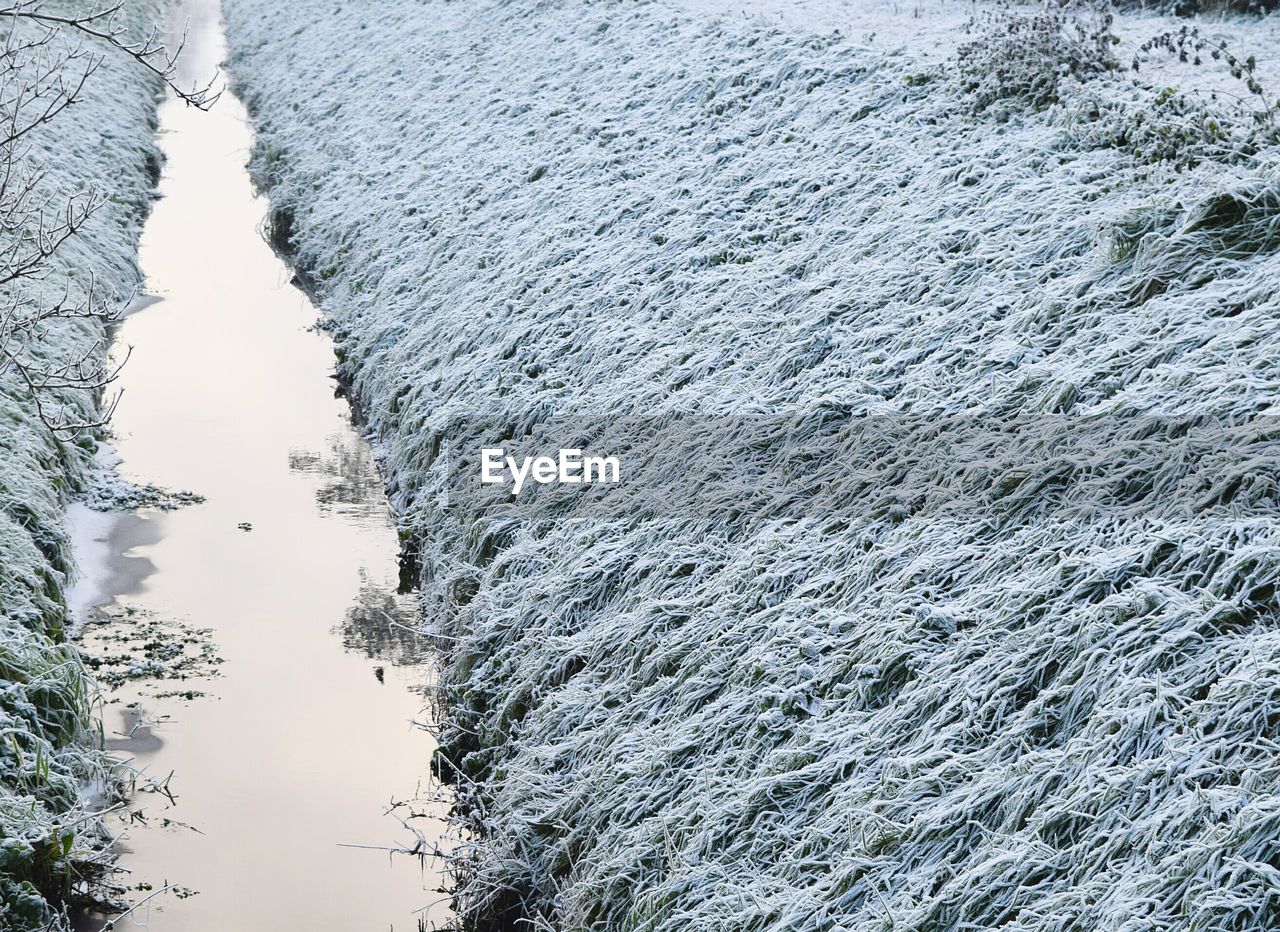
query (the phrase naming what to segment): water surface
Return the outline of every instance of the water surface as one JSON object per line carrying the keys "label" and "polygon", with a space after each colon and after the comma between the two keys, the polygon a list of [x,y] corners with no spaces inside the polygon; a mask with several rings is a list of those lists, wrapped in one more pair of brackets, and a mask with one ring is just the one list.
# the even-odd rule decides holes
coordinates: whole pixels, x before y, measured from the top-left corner
{"label": "water surface", "polygon": [[[259,233],[267,204],[254,195],[244,167],[252,141],[243,106],[228,92],[209,114],[170,101],[161,108],[161,142],[167,157],[159,199],[145,229],[140,256],[149,292],[160,299],[124,320],[116,346],[132,348],[112,429],[125,477],[206,495],[206,503],[166,513],[103,517],[78,509],[73,515],[85,577],[73,595],[79,612],[130,610],[135,618],[205,630],[220,661],[212,680],[135,683],[107,696],[103,722],[113,750],[173,794],[139,792],[130,803],[135,816],[112,827],[120,832],[125,884],[174,887],[119,923],[169,932],[273,930],[410,930],[443,916],[442,907],[418,912],[441,897],[434,866],[375,849],[415,840],[386,809],[425,790],[432,740],[421,728],[429,670],[417,638],[399,625],[413,623],[413,608],[397,592],[397,541],[371,455],[334,388],[332,346],[314,327],[318,316]],[[183,81],[210,74],[225,52],[215,5],[189,2],[180,14],[192,18]],[[202,698],[155,697],[182,688],[208,693]],[[421,818],[412,824],[434,840],[440,825]]]}

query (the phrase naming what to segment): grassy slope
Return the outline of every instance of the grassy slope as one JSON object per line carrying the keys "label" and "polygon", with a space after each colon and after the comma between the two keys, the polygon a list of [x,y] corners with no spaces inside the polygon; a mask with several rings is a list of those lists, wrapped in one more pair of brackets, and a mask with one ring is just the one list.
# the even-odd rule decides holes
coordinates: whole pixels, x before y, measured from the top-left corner
{"label": "grassy slope", "polygon": [[[968,113],[950,81],[901,53],[699,18],[648,2],[346,2],[336,5],[228,0],[234,71],[259,121],[255,166],[277,209],[277,229],[321,286],[356,393],[381,441],[394,498],[422,549],[428,617],[457,639],[448,675],[454,706],[445,744],[482,845],[465,893],[481,925],[525,910],[559,929],[915,928],[1270,928],[1280,917],[1280,806],[1275,759],[1280,663],[1273,578],[1280,558],[1271,427],[1184,437],[1163,418],[1275,413],[1279,262],[1274,162],[1175,170],[1140,165],[1115,149],[1081,150],[1062,110],[997,121]],[[642,437],[611,425],[574,428],[625,448],[681,507],[547,513],[439,507],[438,439],[483,422],[530,430],[572,413],[644,416]],[[825,442],[828,464],[780,489],[690,489],[670,462],[703,435],[765,471],[787,462],[797,434],[819,442],[844,415],[878,414],[882,432]]]}
{"label": "grassy slope", "polygon": [[[78,746],[91,731],[90,684],[83,668],[62,642],[71,553],[62,518],[67,494],[83,474],[91,446],[56,442],[37,417],[31,401],[15,378],[0,376],[0,717],[5,733],[0,760],[0,928],[43,928],[48,920],[44,902],[24,881],[47,891],[57,891],[64,882],[63,841],[74,846],[79,829],[61,829],[77,805],[79,782],[95,773],[96,761]],[[50,168],[45,190],[50,196],[94,186],[110,199],[79,238],[66,244],[46,278],[35,287],[56,301],[69,285],[73,294],[82,293],[92,273],[103,296],[130,294],[140,280],[133,260],[158,154],[152,139],[156,83],[140,69],[110,54],[88,84],[83,101],[34,135],[31,163],[47,162]],[[74,358],[89,350],[105,336],[96,323],[57,326],[43,345],[54,358]],[[67,393],[64,401],[91,416],[96,400]]]}

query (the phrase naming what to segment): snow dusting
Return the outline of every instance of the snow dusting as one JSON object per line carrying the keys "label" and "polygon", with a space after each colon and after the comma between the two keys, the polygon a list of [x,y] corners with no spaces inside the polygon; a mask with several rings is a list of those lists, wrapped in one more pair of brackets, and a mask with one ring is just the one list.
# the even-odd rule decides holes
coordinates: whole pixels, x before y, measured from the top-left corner
{"label": "snow dusting", "polygon": [[[99,760],[80,743],[91,738],[91,684],[78,655],[61,641],[66,623],[66,594],[73,571],[64,517],[69,491],[92,470],[93,441],[57,439],[39,418],[25,385],[11,370],[0,376],[0,662],[4,669],[0,692],[0,717],[6,736],[0,758],[0,929],[46,928],[54,916],[40,893],[25,880],[49,888],[50,874],[65,870],[64,856],[85,857],[102,842],[80,809],[80,786],[101,774]],[[36,196],[48,199],[50,216],[61,210],[67,196],[93,187],[107,202],[78,235],[63,244],[41,280],[21,285],[36,289],[47,304],[83,296],[91,281],[103,302],[127,297],[139,283],[133,257],[158,157],[151,139],[157,83],[144,69],[108,52],[87,84],[81,101],[32,133],[22,163],[28,170],[43,165],[47,171]],[[104,352],[104,331],[98,322],[86,320],[50,322],[37,350],[46,359],[65,361]],[[84,421],[95,418],[97,401],[81,390],[53,390],[55,408],[64,405]],[[155,13],[150,4],[135,4],[130,13]],[[66,879],[55,875],[54,887]]]}
{"label": "snow dusting", "polygon": [[[441,769],[454,779],[473,850],[460,869],[460,904],[480,929],[523,918],[539,929],[741,930],[966,929],[1268,929],[1280,922],[1280,765],[1280,618],[1275,414],[1280,397],[1280,190],[1275,149],[1238,144],[1234,110],[1168,111],[1157,87],[1111,71],[1062,81],[1058,103],[975,108],[958,64],[967,4],[790,5],[696,0],[698,10],[642,0],[296,2],[227,0],[233,71],[259,127],[252,168],[273,202],[272,232],[311,280],[333,321],[344,375],[378,445],[405,536],[417,546],[426,619],[450,645]],[[487,436],[615,452],[644,482],[644,497],[554,496],[503,502],[458,494],[451,484]],[[1275,60],[1274,23],[1255,26]]]}

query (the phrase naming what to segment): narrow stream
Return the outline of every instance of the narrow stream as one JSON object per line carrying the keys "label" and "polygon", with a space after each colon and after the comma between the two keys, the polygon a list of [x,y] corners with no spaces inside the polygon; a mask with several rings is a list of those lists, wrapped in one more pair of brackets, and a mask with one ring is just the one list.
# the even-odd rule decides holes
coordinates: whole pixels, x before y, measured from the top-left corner
{"label": "narrow stream", "polygon": [[[100,516],[77,505],[72,516],[84,577],[72,597],[82,618],[111,614],[168,632],[206,630],[210,677],[129,682],[105,696],[104,726],[111,749],[143,773],[129,816],[114,822],[132,902],[168,886],[117,925],[169,932],[280,930],[411,930],[443,920],[436,863],[379,851],[379,846],[415,843],[390,805],[424,793],[433,741],[415,722],[425,720],[426,648],[398,623],[413,624],[414,607],[397,593],[397,540],[370,451],[353,426],[348,405],[334,393],[332,345],[314,326],[318,316],[259,233],[267,204],[255,196],[244,166],[252,141],[244,108],[228,90],[210,114],[169,101],[161,109],[161,141],[167,157],[159,199],[145,229],[140,258],[154,302],[125,319],[115,345],[132,348],[112,429],[123,475],[131,480],[198,492],[208,501],[169,512]],[[192,21],[182,81],[211,75],[226,50],[215,0],[178,10]],[[441,830],[436,807],[410,823],[433,842]]]}

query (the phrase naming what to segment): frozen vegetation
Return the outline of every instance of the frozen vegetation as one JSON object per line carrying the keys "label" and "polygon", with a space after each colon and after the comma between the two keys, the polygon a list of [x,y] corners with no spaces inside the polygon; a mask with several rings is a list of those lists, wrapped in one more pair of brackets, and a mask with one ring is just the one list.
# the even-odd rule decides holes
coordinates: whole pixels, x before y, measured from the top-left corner
{"label": "frozen vegetation", "polygon": [[[41,392],[43,419],[21,370],[6,356],[0,370],[0,723],[0,929],[48,928],[56,916],[45,897],[66,895],[81,878],[77,865],[96,858],[101,842],[81,800],[80,787],[102,778],[98,754],[90,750],[92,685],[76,653],[64,643],[65,593],[71,573],[69,542],[63,522],[68,495],[83,483],[91,467],[93,442],[49,425],[95,422],[100,400],[89,379],[51,378]],[[10,249],[29,255],[42,248],[34,235],[42,223],[52,239],[67,216],[75,216],[78,232],[62,244],[36,275],[2,285],[5,345],[32,374],[84,359],[86,373],[103,357],[104,323],[90,318],[49,320],[23,333],[8,325],[41,309],[82,307],[92,289],[103,308],[134,290],[139,280],[134,261],[137,237],[160,162],[151,138],[158,81],[143,66],[89,39],[78,45],[83,53],[60,71],[67,84],[59,91],[58,74],[39,75],[78,41],[63,34],[30,56],[17,50],[23,42],[41,36],[43,28],[5,16],[0,27],[8,48],[4,62],[24,62],[15,72],[7,69],[0,95],[7,130],[19,90],[40,87],[46,95],[27,108],[23,118],[36,116],[76,82],[88,63],[101,59],[75,104],[27,133],[5,170],[1,198],[6,210],[27,179],[37,179],[26,200],[37,209],[30,227],[4,229],[5,272],[12,271]],[[83,214],[91,190],[98,192],[101,205],[90,217]],[[127,13],[153,15],[157,7],[136,3]],[[45,5],[53,13],[71,8]]]}
{"label": "frozen vegetation", "polygon": [[[234,71],[258,124],[254,172],[273,200],[273,234],[315,284],[333,321],[344,375],[376,438],[405,533],[419,551],[426,616],[449,645],[441,768],[455,780],[471,845],[459,901],[476,929],[528,919],[541,929],[1108,929],[1270,929],[1280,924],[1280,552],[1275,415],[1280,396],[1280,210],[1273,88],[1254,94],[1248,56],[1274,63],[1273,23],[1241,25],[1198,69],[1237,92],[1212,98],[1143,82],[1167,48],[1136,76],[1117,68],[1106,23],[984,15],[943,54],[914,55],[909,41],[825,34],[640,0],[298,2],[226,0]],[[450,478],[473,468],[480,436],[619,454],[642,493],[549,494],[507,503],[470,495]],[[1140,15],[1124,22],[1124,57],[1183,21]]]}

